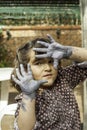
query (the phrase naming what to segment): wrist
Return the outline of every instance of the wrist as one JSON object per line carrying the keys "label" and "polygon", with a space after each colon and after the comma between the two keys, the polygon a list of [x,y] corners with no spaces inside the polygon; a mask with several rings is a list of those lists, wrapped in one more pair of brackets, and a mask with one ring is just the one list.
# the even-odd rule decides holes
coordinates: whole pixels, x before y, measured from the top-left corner
{"label": "wrist", "polygon": [[23,92],[23,98],[26,99],[35,99],[35,92],[30,94],[27,94]]}
{"label": "wrist", "polygon": [[72,47],[68,46],[66,48],[65,56],[63,57],[68,58],[72,55]]}

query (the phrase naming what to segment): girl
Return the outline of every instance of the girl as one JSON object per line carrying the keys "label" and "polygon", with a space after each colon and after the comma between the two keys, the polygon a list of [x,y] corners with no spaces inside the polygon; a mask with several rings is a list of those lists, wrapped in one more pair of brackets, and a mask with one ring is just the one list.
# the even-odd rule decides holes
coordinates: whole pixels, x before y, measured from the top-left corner
{"label": "girl", "polygon": [[16,99],[18,102],[18,107],[15,114],[15,130],[81,130],[81,125],[79,109],[73,91],[74,89],[79,83],[84,81],[87,77],[87,62],[80,63],[71,65],[66,67],[65,68],[61,67],[61,59],[65,58],[81,62],[82,61],[86,61],[87,59],[87,50],[83,48],[68,46],[64,46],[56,42],[55,41],[50,35],[48,35],[48,39],[38,38],[30,42],[25,44],[25,45],[18,49],[17,54],[16,61],[17,63],[13,72],[12,77],[13,82],[18,89],[20,89],[21,93]]}

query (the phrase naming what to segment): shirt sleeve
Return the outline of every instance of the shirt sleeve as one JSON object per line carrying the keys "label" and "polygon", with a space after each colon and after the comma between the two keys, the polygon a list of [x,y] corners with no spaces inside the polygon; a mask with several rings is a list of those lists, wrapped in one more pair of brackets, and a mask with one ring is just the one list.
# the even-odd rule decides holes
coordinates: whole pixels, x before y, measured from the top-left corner
{"label": "shirt sleeve", "polygon": [[79,84],[79,83],[84,81],[87,77],[87,68],[81,68],[77,65],[79,64],[75,65],[72,65],[65,68],[63,72],[64,77],[68,82],[72,90],[73,89]]}

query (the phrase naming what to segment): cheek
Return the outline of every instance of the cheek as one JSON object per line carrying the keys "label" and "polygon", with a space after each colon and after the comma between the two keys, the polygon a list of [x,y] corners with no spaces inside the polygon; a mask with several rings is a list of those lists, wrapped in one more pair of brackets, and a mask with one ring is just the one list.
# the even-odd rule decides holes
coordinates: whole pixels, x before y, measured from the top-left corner
{"label": "cheek", "polygon": [[36,67],[31,67],[32,73],[35,80],[37,80],[41,79],[41,73],[42,75],[40,68]]}
{"label": "cheek", "polygon": [[58,70],[53,70],[54,79],[56,79],[58,74]]}

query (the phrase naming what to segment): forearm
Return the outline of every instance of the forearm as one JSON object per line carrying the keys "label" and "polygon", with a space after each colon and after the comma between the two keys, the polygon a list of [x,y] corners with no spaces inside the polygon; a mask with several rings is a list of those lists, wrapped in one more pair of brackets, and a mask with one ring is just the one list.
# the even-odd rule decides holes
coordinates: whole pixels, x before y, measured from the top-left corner
{"label": "forearm", "polygon": [[86,48],[76,47],[72,47],[72,55],[68,58],[75,61],[87,61],[87,49]]}
{"label": "forearm", "polygon": [[32,100],[28,97],[25,95],[24,95],[22,100],[21,107],[20,106],[19,114],[17,119],[19,130],[32,130],[34,127],[36,121],[35,114],[35,99],[32,99]]}
{"label": "forearm", "polygon": [[38,91],[38,89],[42,84],[48,82],[45,80],[34,80],[32,73],[32,71],[29,63],[27,66],[27,73],[25,70],[22,63],[21,65],[20,63],[20,68],[16,69],[16,76],[12,75],[12,78],[15,83],[18,84],[21,89],[21,90],[23,94],[22,100],[21,103],[19,110],[20,111],[16,114],[17,116],[15,123],[14,122],[15,127],[18,125],[19,130],[32,130],[34,127],[36,121],[35,114],[35,94],[37,89]]}

